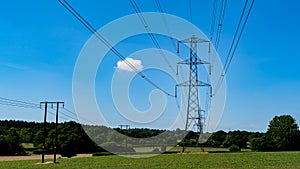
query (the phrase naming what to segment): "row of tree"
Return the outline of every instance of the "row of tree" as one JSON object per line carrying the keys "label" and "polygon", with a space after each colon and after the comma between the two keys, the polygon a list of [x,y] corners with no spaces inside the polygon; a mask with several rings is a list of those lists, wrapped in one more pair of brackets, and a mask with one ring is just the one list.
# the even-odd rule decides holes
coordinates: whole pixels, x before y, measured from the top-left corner
{"label": "row of tree", "polygon": [[257,151],[283,151],[300,150],[300,132],[296,120],[292,116],[288,115],[284,115],[280,116],[275,116],[270,122],[266,133],[253,132],[241,131],[231,131],[227,133],[223,131],[218,131],[212,134],[210,138],[204,143],[205,146],[218,147],[229,147],[235,145],[241,148],[250,148]]}
{"label": "row of tree", "polygon": [[13,127],[8,130],[4,131],[2,129],[2,134],[5,133],[5,135],[0,135],[0,155],[24,155],[26,154],[23,148],[20,143],[21,143],[21,138],[20,138],[18,130],[15,128]]}
{"label": "row of tree", "polygon": [[[26,155],[24,148],[22,147],[22,143],[33,143],[35,152],[41,152],[43,136],[44,135],[43,128],[43,123],[39,123],[19,121],[0,121],[0,155]],[[64,156],[73,156],[79,153],[89,153],[99,151],[100,149],[87,135],[81,126],[82,125],[72,121],[59,124],[58,127],[57,146],[57,151]],[[54,144],[55,132],[54,123],[47,123],[46,126],[47,130],[45,142],[45,150],[50,153],[53,152]]]}
{"label": "row of tree", "polygon": [[[171,131],[152,129],[139,129],[137,128],[125,130],[118,128],[113,129],[105,126],[85,126],[72,121],[58,124],[57,151],[65,156],[72,156],[78,153],[88,153],[100,151],[106,151],[100,147],[108,149],[113,147],[115,151],[134,151],[132,146],[152,146],[156,145],[163,146],[182,144],[182,139],[184,135],[186,139],[185,146],[195,146],[199,145],[196,141],[198,134],[192,131],[186,133],[179,129]],[[228,132],[222,131],[218,131],[212,134],[205,142],[200,145],[204,146],[219,147],[228,147],[233,146],[240,148],[251,148],[252,150],[267,151],[300,150],[300,134],[298,126],[294,118],[288,115],[276,116],[270,121],[268,129],[266,133],[242,131],[232,131]],[[20,121],[0,121],[0,155],[21,155],[25,154],[24,148],[22,147],[22,143],[33,143],[37,152],[42,148],[43,130],[43,123],[28,122]],[[45,148],[47,152],[52,152],[54,147],[55,130],[54,123],[46,123],[47,132],[46,135]]]}
{"label": "row of tree", "polygon": [[[105,126],[88,126],[71,121],[58,124],[57,148],[57,152],[65,156],[73,156],[79,153],[90,153],[109,150],[125,152],[134,152],[133,145],[144,145],[151,146],[160,144],[165,145],[176,145],[178,140],[182,137],[183,133],[182,130],[171,131],[143,128],[134,128],[126,130],[118,128],[113,129]],[[4,121],[0,121],[0,155],[23,155],[26,153],[21,143],[33,143],[34,147],[29,149],[35,153],[41,153],[43,137],[44,133],[43,128],[43,123],[30,122],[22,121],[6,120]],[[46,123],[46,131],[45,147],[46,153],[52,153],[54,148],[55,128],[55,123]],[[124,136],[129,136],[126,140]],[[140,138],[147,138],[145,139],[138,139]],[[182,133],[180,134],[176,134],[174,133]]]}

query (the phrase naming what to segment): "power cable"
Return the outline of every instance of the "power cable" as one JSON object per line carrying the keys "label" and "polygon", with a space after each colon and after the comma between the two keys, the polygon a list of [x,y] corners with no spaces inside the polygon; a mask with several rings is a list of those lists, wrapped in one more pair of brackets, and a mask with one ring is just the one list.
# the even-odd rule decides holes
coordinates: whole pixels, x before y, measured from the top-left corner
{"label": "power cable", "polygon": [[83,120],[87,122],[89,122],[95,125],[97,125],[97,123],[87,119],[79,115],[74,112],[73,112],[70,110],[64,107],[64,110],[74,115]]}
{"label": "power cable", "polygon": [[219,45],[219,44],[222,30],[224,18],[225,17],[225,13],[227,4],[227,0],[222,0],[222,3],[220,12],[218,25],[217,34],[215,42],[215,46],[217,50]]}
{"label": "power cable", "polygon": [[[56,114],[53,112],[49,110],[47,110],[47,113],[49,113],[55,117],[56,117]],[[67,121],[70,120],[62,116],[59,116],[59,120],[60,119]],[[77,121],[79,120],[74,120]],[[44,110],[43,108],[42,110]]]}
{"label": "power cable", "polygon": [[1,106],[2,105],[9,106],[17,107],[26,108],[38,109],[40,107],[35,106],[25,105],[13,103],[8,102],[4,101],[0,101]]}
{"label": "power cable", "polygon": [[[170,38],[172,44],[175,50],[177,50],[177,48],[173,38],[172,39],[172,34],[167,23],[166,19],[163,14],[164,12],[164,11],[159,1],[160,0],[155,0],[156,4],[157,7],[159,12],[160,12],[161,16],[162,19],[167,32]],[[175,99],[177,106],[177,107],[180,112],[180,107],[181,107],[177,97],[176,99],[175,97]],[[179,79],[177,76],[177,80],[182,80],[183,82],[183,77],[179,76]],[[174,68],[173,71],[175,71]],[[175,92],[177,92],[176,90]]]}
{"label": "power cable", "polygon": [[12,99],[1,97],[0,98],[0,103],[1,105],[12,106],[26,108],[31,108],[36,109],[34,108],[39,108],[39,105],[34,103],[26,102],[18,100]]}
{"label": "power cable", "polygon": [[246,0],[246,1],[243,8],[242,13],[239,20],[238,25],[235,32],[234,37],[231,44],[226,60],[224,66],[224,68],[226,68],[230,57],[231,52],[235,43],[235,40],[239,31],[240,26],[243,19],[244,14],[248,3],[248,0]]}
{"label": "power cable", "polygon": [[116,49],[98,32],[96,30],[86,19],[79,14],[77,10],[76,10],[65,0],[58,0],[61,5],[68,11],[85,27],[93,34],[95,35],[98,40],[99,40],[106,46],[117,56],[122,60],[138,75],[154,87],[159,90],[166,94],[168,96],[174,97],[175,96],[171,94],[165,90],[160,87],[150,79],[147,77],[141,72],[133,65]]}
{"label": "power cable", "polygon": [[253,0],[251,4],[248,12],[244,23],[242,29],[240,33],[236,44],[230,57],[230,59],[225,70],[225,74],[226,74],[228,70],[230,65],[233,58],[238,45],[242,35],[245,27],[247,23],[249,17],[254,3],[256,1],[254,0]]}
{"label": "power cable", "polygon": [[[225,63],[223,71],[220,77],[216,86],[216,89],[214,95],[217,93],[221,86],[223,82],[225,75],[227,72],[229,68],[233,58],[243,32],[249,17],[253,7],[255,0],[252,0],[251,4],[248,10],[247,15],[245,19],[242,27],[240,32],[239,29],[245,14],[246,8],[248,5],[248,0],[246,0],[243,9],[237,28],[228,53]],[[237,42],[236,40],[237,34],[238,36]],[[239,31],[239,35],[238,34]]]}
{"label": "power cable", "polygon": [[175,51],[176,49],[176,42],[175,44],[174,39],[171,32],[165,17],[163,13],[165,13],[159,1],[160,0],[155,0],[156,4],[157,7],[159,12],[160,12],[161,17],[167,32],[169,36],[171,42],[174,49]]}
{"label": "power cable", "polygon": [[[156,47],[156,48],[160,50],[159,51],[160,55],[162,56],[164,60],[167,64],[169,68],[174,72],[172,73],[176,73],[175,69],[173,67],[168,60],[164,53],[163,51],[162,53],[162,48],[161,48],[150,27],[147,23],[138,5],[135,0],[130,0],[130,2],[135,12],[138,16],[145,29],[147,32],[147,33]],[[160,5],[159,9],[162,11],[162,9]],[[157,2],[157,5],[159,5],[159,2]]]}
{"label": "power cable", "polygon": [[210,40],[213,41],[214,34],[215,28],[216,13],[217,12],[218,0],[214,0],[213,3],[212,18],[211,27],[210,36]]}
{"label": "power cable", "polygon": [[12,99],[1,97],[0,96],[0,100],[4,100],[8,102],[16,103],[17,104],[28,105],[35,106],[39,106],[39,104],[32,103],[30,102],[26,102],[18,100]]}

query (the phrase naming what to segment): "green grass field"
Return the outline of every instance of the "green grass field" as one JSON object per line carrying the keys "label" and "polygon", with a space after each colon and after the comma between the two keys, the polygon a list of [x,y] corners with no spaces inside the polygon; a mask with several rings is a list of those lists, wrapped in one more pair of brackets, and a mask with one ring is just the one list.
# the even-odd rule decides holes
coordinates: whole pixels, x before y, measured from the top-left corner
{"label": "green grass field", "polygon": [[149,158],[140,158],[136,159],[117,156],[107,156],[95,157],[63,159],[58,159],[59,164],[35,164],[41,161],[40,160],[20,161],[14,161],[0,162],[0,168],[111,168],[126,169],[137,168],[141,169],[146,168],[179,168],[177,169],[186,168],[259,168],[300,168],[300,152],[242,152],[240,153],[220,153],[198,154],[165,154],[156,156]]}

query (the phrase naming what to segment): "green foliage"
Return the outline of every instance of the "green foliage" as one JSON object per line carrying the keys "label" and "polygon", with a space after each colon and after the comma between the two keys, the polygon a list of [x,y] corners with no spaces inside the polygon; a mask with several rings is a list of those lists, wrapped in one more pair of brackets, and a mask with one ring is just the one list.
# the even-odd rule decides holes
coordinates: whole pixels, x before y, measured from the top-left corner
{"label": "green foliage", "polygon": [[250,133],[246,131],[242,131],[236,130],[238,131],[232,131],[228,132],[228,133],[224,142],[223,141],[223,145],[224,147],[228,147],[234,144],[241,148],[247,148],[247,143],[249,140]]}
{"label": "green foliage", "polygon": [[11,151],[10,153],[9,143],[7,141],[5,136],[1,135],[0,136],[0,151],[1,149],[0,153],[1,157],[3,155],[10,155]]}
{"label": "green foliage", "polygon": [[[62,156],[70,157],[74,156],[78,153],[90,153],[99,151],[99,149],[97,145],[87,136],[80,124],[72,121],[70,122],[66,122],[59,126],[58,131],[59,129],[59,132],[57,142],[57,148],[58,152],[60,152]],[[49,134],[52,135],[51,131]]]}
{"label": "green foliage", "polygon": [[32,143],[34,138],[34,131],[30,128],[21,128],[19,132],[20,138],[22,143]]}
{"label": "green foliage", "polygon": [[[141,145],[145,146],[164,145],[168,146],[177,144],[179,140],[183,138],[184,131],[177,129],[176,131],[172,131],[149,129],[130,129],[126,130],[114,129],[102,126],[83,126],[85,129],[84,131],[81,125],[75,122],[66,122],[58,125],[57,150],[63,154],[70,153],[65,156],[72,156],[81,153],[89,153],[101,151],[97,145],[88,137],[91,136],[98,145],[113,141],[119,144],[115,147],[121,152],[133,152],[134,150],[131,146],[127,149],[124,149],[125,141],[123,137],[115,133],[120,132],[125,135],[129,136],[127,140],[127,145]],[[241,148],[248,148],[249,141],[252,150],[263,151],[292,150],[300,150],[300,132],[294,118],[288,115],[276,116],[270,122],[267,133],[250,132],[242,131],[232,131],[227,133],[223,131],[219,131],[211,135],[203,145],[214,147],[229,147],[234,144]],[[21,143],[33,143],[35,148],[41,148],[41,145],[43,137],[43,124],[41,123],[17,121],[0,121],[0,154],[7,154],[7,152],[14,155],[23,154],[24,150]],[[47,123],[46,126],[47,129],[45,147],[47,151],[53,151],[54,133],[55,135],[54,123]],[[189,131],[186,137],[186,146],[192,145],[196,145],[197,133]],[[147,138],[149,139],[134,139],[130,137],[134,137]],[[153,136],[158,136],[154,139],[150,138]],[[90,135],[88,136],[85,132],[86,132]]]}
{"label": "green foliage", "polygon": [[206,145],[213,147],[221,147],[223,143],[226,139],[227,133],[225,131],[221,130],[220,131],[214,132],[208,139],[205,144]]}
{"label": "green foliage", "polygon": [[300,150],[300,133],[298,127],[295,120],[292,116],[288,115],[284,115],[280,116],[275,116],[270,122],[268,127],[268,131],[263,136],[251,140],[251,148],[252,150],[263,151],[281,151],[296,150]]}
{"label": "green foliage", "polygon": [[38,148],[42,148],[43,133],[43,131],[41,130],[37,130],[35,134],[34,133],[33,141],[34,147]]}
{"label": "green foliage", "polygon": [[196,146],[197,144],[197,143],[196,139],[190,139],[189,144],[189,146]]}
{"label": "green foliage", "polygon": [[269,137],[274,144],[275,151],[276,150],[292,150],[299,149],[300,142],[299,141],[300,137],[300,133],[298,127],[295,120],[292,116],[288,115],[283,115],[281,116],[276,116],[271,120],[269,124],[267,134],[266,132],[267,137]]}
{"label": "green foliage", "polygon": [[15,155],[26,155],[26,154],[21,144],[21,139],[16,128],[12,127],[13,128],[10,128],[7,135],[5,139],[8,144],[8,148],[10,153],[8,154]]}
{"label": "green foliage", "polygon": [[251,139],[250,146],[251,150],[260,151],[269,151],[274,149],[272,144],[270,144],[270,140],[267,139],[266,135],[263,136],[258,138],[255,138]]}
{"label": "green foliage", "polygon": [[92,156],[103,156],[114,155],[116,155],[110,152],[95,152],[97,153],[93,153]]}
{"label": "green foliage", "polygon": [[234,144],[230,146],[229,149],[230,152],[236,152],[241,151],[240,147]]}

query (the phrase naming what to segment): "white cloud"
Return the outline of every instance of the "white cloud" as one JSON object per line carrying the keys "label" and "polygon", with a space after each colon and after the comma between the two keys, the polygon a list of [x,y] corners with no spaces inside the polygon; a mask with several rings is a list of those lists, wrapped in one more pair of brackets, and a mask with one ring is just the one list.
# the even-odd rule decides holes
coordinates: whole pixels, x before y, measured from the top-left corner
{"label": "white cloud", "polygon": [[[117,69],[131,72],[137,71],[141,71],[143,68],[142,61],[140,60],[136,60],[132,58],[126,58],[125,60],[119,61],[117,63]],[[133,66],[134,68],[131,67]]]}

